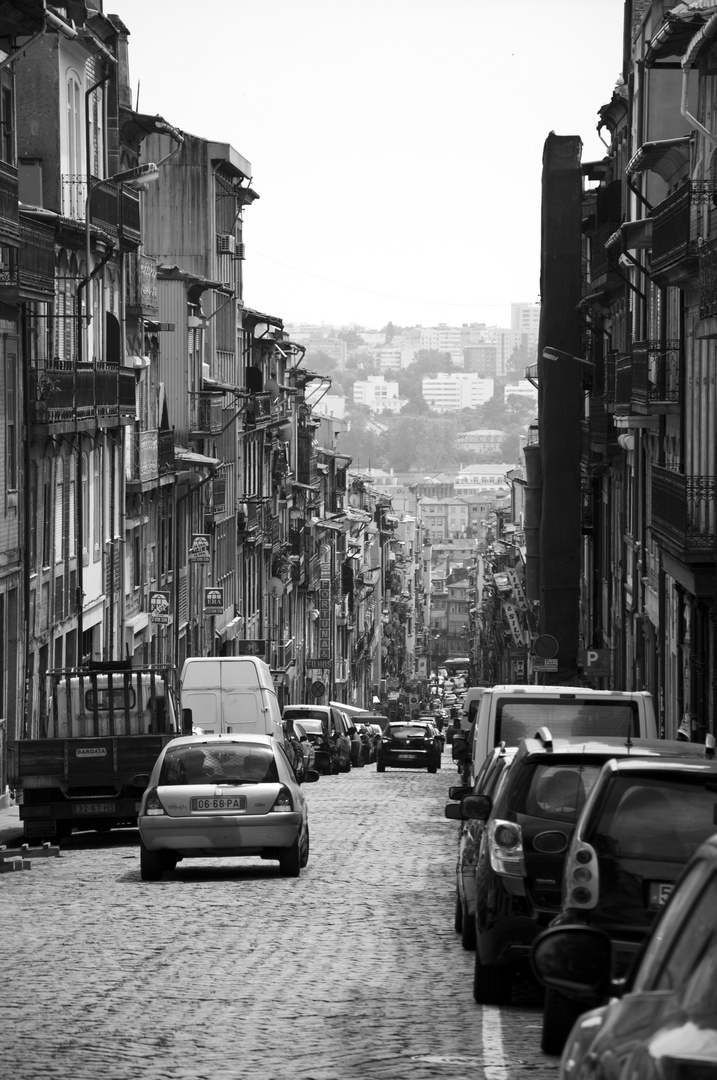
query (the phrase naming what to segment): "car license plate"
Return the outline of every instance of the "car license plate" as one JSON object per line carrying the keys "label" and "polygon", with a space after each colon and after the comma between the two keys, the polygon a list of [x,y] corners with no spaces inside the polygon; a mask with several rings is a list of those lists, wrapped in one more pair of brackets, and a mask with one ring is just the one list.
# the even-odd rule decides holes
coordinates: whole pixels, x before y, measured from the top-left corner
{"label": "car license plate", "polygon": [[413,753],[398,753],[397,756],[399,760],[414,760],[415,756]]}
{"label": "car license plate", "polygon": [[244,810],[246,807],[246,797],[231,797],[195,798],[191,798],[191,811],[206,812],[228,810]]}
{"label": "car license plate", "polygon": [[654,882],[649,883],[649,907],[654,910],[662,907],[667,901],[673,887],[672,883]]}
{"label": "car license plate", "polygon": [[116,812],[116,805],[113,801],[112,803],[72,803],[72,813],[78,815],[93,815],[110,814]]}

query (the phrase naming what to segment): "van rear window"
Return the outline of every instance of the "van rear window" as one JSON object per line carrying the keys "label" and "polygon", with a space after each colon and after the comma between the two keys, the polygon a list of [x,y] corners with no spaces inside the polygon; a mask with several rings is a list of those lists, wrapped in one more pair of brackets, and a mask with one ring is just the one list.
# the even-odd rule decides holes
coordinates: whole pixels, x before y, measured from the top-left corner
{"label": "van rear window", "polygon": [[520,701],[513,697],[501,699],[497,703],[496,715],[495,746],[502,741],[509,745],[516,745],[521,739],[534,737],[541,727],[548,727],[553,737],[572,737],[589,738],[601,736],[624,738],[628,736],[637,737],[644,735],[639,729],[639,714],[636,702],[614,701],[609,700],[597,701],[570,697],[560,701],[548,701],[520,696]]}

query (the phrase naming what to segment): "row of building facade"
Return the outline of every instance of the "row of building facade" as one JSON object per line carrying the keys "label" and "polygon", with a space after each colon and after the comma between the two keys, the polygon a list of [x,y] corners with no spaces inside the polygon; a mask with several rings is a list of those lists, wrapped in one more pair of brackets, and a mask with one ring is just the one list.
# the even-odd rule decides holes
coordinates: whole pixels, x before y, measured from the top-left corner
{"label": "row of building facade", "polygon": [[306,368],[304,346],[290,338],[279,315],[254,310],[244,302],[243,218],[257,198],[250,162],[230,145],[182,132],[168,119],[135,111],[130,92],[128,28],[96,0],[47,7],[43,0],[16,0],[0,10],[0,261],[0,397],[4,435],[0,448],[6,490],[0,514],[0,762],[5,741],[38,733],[42,678],[48,669],[100,663],[165,664],[178,674],[187,655],[261,655],[271,665],[281,702],[336,699],[369,707],[375,698],[426,668],[430,561],[426,539],[414,513],[393,514],[390,499],[365,477],[350,472],[350,459],[337,449],[338,422],[313,411],[310,398],[326,379]]}

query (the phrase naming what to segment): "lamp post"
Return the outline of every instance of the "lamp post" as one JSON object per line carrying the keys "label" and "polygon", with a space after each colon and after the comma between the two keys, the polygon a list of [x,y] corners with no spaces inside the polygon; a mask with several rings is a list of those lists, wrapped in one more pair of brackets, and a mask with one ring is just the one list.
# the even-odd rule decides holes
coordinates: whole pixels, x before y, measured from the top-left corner
{"label": "lamp post", "polygon": [[594,367],[596,366],[594,362],[559,349],[548,346],[543,348],[542,355],[543,359],[554,361],[561,359],[573,360],[587,366]]}

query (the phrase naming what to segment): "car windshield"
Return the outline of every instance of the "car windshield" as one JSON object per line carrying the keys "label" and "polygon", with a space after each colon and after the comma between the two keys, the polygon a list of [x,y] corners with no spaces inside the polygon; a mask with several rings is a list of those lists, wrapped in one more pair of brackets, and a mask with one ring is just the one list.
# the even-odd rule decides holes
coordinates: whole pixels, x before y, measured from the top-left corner
{"label": "car windshield", "polygon": [[161,769],[159,785],[208,784],[241,784],[279,781],[276,764],[271,749],[260,745],[221,743],[202,743],[202,746],[188,745],[168,749]]}
{"label": "car windshield", "polygon": [[513,775],[513,781],[502,790],[501,801],[505,803],[505,808],[516,813],[538,818],[557,819],[570,822],[575,822],[587,796],[597,780],[602,763],[578,765],[577,760],[574,765],[567,763],[534,762],[520,767]]}
{"label": "car windshield", "polygon": [[640,736],[638,713],[636,703],[608,699],[593,701],[570,696],[560,700],[549,701],[522,696],[519,700],[515,697],[506,697],[497,702],[495,743],[502,741],[509,745],[517,745],[523,738],[532,738],[542,726],[548,727],[553,737],[579,737],[588,739],[597,736],[625,738],[629,735]]}
{"label": "car windshield", "polygon": [[308,736],[323,734],[323,728],[320,720],[306,719],[302,719],[302,726]]}
{"label": "car windshield", "polygon": [[694,849],[716,831],[717,795],[714,782],[706,785],[704,775],[668,776],[654,774],[648,777],[617,775],[613,778],[601,812],[585,838],[594,846],[599,855],[685,860]]}

